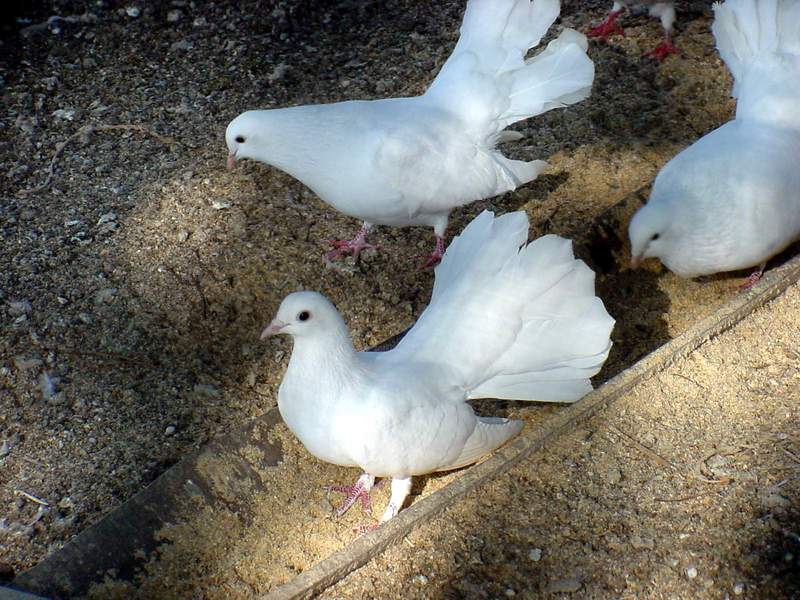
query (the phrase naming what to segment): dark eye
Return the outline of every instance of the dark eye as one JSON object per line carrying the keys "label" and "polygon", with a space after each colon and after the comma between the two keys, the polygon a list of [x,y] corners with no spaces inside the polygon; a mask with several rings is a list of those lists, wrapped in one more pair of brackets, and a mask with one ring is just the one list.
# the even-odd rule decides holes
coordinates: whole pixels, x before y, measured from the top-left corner
{"label": "dark eye", "polygon": [[245,138],[244,137],[240,135],[235,138],[235,141],[240,144],[245,142]]}
{"label": "dark eye", "polygon": [[652,235],[651,240],[652,241],[659,239],[660,235],[659,233],[656,233]]}
{"label": "dark eye", "polygon": [[304,321],[308,320],[311,316],[309,312],[307,311],[303,311],[298,314],[297,319],[300,321]]}

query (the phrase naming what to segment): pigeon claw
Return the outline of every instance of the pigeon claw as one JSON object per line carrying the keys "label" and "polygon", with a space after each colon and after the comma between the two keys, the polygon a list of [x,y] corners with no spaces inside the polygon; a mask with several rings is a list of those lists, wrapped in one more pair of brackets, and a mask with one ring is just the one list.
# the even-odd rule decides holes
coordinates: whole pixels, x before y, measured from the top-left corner
{"label": "pigeon claw", "polygon": [[332,260],[351,254],[357,262],[362,251],[370,249],[376,251],[380,249],[380,246],[367,243],[364,239],[357,237],[352,240],[329,240],[329,243],[334,249],[325,254],[326,259]]}
{"label": "pigeon claw", "polygon": [[612,21],[606,21],[599,25],[590,29],[587,33],[588,37],[600,39],[606,41],[613,35],[618,35],[625,36],[625,32],[623,28]]}
{"label": "pigeon claw", "polygon": [[664,40],[660,45],[644,55],[653,57],[660,61],[665,60],[670,54],[680,55],[681,53],[679,49],[669,40]]}
{"label": "pigeon claw", "polygon": [[352,486],[329,486],[327,491],[345,494],[345,498],[340,506],[333,511],[336,518],[343,516],[357,501],[361,501],[362,509],[366,514],[371,515],[372,511],[371,503],[369,493],[374,484],[374,477],[364,473]]}
{"label": "pigeon claw", "polygon": [[429,269],[435,267],[441,260],[444,254],[444,238],[437,235],[436,238],[436,245],[434,251],[428,255],[418,255],[413,258],[418,259],[422,258],[426,260],[419,268],[420,271]]}
{"label": "pigeon claw", "polygon": [[616,23],[616,19],[623,10],[619,10],[610,13],[606,19],[601,24],[590,29],[587,33],[588,37],[601,39],[605,41],[611,36],[617,34],[624,36],[625,34],[624,29]]}
{"label": "pigeon claw", "polygon": [[763,274],[764,269],[766,265],[764,264],[759,267],[759,268],[749,275],[745,281],[740,287],[739,289],[741,293],[747,292],[755,286],[760,280]]}

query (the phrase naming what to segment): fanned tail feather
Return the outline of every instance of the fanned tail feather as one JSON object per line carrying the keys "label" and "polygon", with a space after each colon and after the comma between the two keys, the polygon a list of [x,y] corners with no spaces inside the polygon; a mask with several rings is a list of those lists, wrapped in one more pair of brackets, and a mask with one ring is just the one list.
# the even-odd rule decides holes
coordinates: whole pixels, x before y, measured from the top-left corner
{"label": "fanned tail feather", "polygon": [[594,293],[594,273],[581,261],[574,258],[570,241],[553,235],[544,236],[527,245],[528,220],[524,212],[509,213],[498,218],[484,210],[450,245],[437,269],[431,302],[414,327],[400,343],[396,351],[445,364],[455,379],[454,384],[464,387],[470,398],[491,397],[511,399],[568,402],[576,401],[592,388],[589,378],[601,368],[611,347],[610,335],[614,322]]}
{"label": "fanned tail feather", "polygon": [[594,65],[586,53],[588,46],[585,36],[567,28],[541,52],[530,59],[525,59],[529,50],[537,46],[560,12],[560,0],[470,0],[466,9],[459,40],[453,52],[427,91],[425,97],[448,111],[458,113],[473,136],[489,150],[508,178],[497,194],[537,178],[543,167],[540,161],[526,163],[506,159],[494,146],[499,141],[508,140],[500,133],[512,123],[581,101],[589,96],[594,76]]}
{"label": "fanned tail feather", "polygon": [[752,119],[787,127],[800,127],[800,105],[797,100],[800,96],[800,3],[795,0],[728,0],[723,3],[714,3],[715,20],[712,27],[720,54],[734,77],[733,95],[737,100],[737,118]]}

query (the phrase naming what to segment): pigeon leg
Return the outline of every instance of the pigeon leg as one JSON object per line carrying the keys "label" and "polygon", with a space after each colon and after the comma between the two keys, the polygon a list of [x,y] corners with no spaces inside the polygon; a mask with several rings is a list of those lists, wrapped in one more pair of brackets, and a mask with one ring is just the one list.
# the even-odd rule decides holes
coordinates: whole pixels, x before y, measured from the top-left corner
{"label": "pigeon leg", "polygon": [[605,41],[613,34],[625,35],[624,29],[617,24],[616,20],[624,10],[624,6],[619,8],[611,11],[603,22],[597,26],[590,29],[587,34],[589,37],[601,39]]}
{"label": "pigeon leg", "polygon": [[342,503],[334,512],[337,518],[343,515],[354,505],[357,500],[361,501],[362,507],[365,513],[370,514],[372,513],[370,498],[369,493],[373,486],[376,478],[364,472],[358,479],[354,485],[350,486],[329,486],[327,490],[347,495]]}
{"label": "pigeon leg", "polygon": [[366,249],[371,249],[378,250],[379,246],[370,244],[366,242],[366,238],[371,227],[371,224],[365,222],[355,237],[351,240],[329,240],[330,244],[334,249],[325,254],[326,259],[331,260],[338,258],[347,254],[352,254],[355,260],[357,261],[361,252]]}
{"label": "pigeon leg", "polygon": [[744,284],[740,285],[740,292],[747,292],[759,282],[763,274],[763,272],[766,267],[766,261],[761,263],[755,271],[749,275]]}
{"label": "pigeon leg", "polygon": [[411,489],[411,476],[404,478],[393,478],[391,485],[391,494],[390,501],[380,521],[382,523],[386,522],[398,514]]}
{"label": "pigeon leg", "polygon": [[414,258],[424,258],[427,260],[420,266],[419,270],[424,270],[429,269],[437,265],[441,260],[444,254],[444,237],[436,233],[436,243],[434,251],[430,254],[426,256],[418,256]]}
{"label": "pigeon leg", "polygon": [[646,56],[650,56],[655,58],[660,61],[665,60],[669,55],[673,54],[680,55],[680,50],[672,43],[670,34],[666,34],[661,44],[652,50],[646,53]]}

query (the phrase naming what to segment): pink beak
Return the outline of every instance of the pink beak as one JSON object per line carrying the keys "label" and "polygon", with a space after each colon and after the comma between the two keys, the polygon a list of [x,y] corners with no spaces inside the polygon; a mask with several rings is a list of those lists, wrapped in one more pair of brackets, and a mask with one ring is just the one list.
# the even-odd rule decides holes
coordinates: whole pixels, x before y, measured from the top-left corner
{"label": "pink beak", "polygon": [[236,155],[232,153],[231,152],[228,156],[227,161],[227,169],[232,171],[235,167],[236,163]]}
{"label": "pink beak", "polygon": [[273,335],[279,334],[283,328],[287,326],[287,324],[275,318],[262,332],[259,339],[263,340]]}
{"label": "pink beak", "polygon": [[631,260],[630,265],[632,269],[637,269],[641,264],[643,260],[643,256],[632,256]]}

